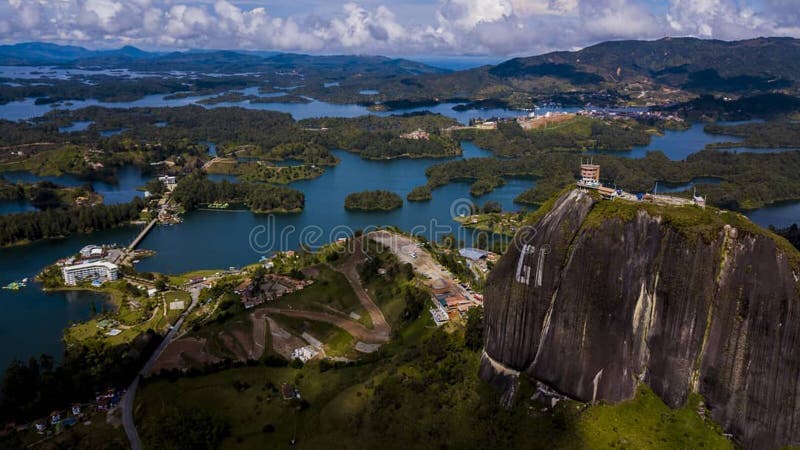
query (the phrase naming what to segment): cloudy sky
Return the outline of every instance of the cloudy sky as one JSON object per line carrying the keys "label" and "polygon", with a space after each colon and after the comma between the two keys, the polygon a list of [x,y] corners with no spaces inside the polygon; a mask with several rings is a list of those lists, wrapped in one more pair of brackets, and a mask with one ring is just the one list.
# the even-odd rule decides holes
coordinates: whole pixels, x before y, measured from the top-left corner
{"label": "cloudy sky", "polygon": [[355,0],[349,3],[329,0],[0,0],[0,41],[7,43],[34,41],[76,44],[92,48],[106,48],[129,44],[148,49],[220,48],[296,51],[312,53],[346,53],[400,55],[485,55],[506,56],[576,48],[611,39],[652,39],[667,36],[693,36],[728,40],[761,36],[800,36],[799,0]]}

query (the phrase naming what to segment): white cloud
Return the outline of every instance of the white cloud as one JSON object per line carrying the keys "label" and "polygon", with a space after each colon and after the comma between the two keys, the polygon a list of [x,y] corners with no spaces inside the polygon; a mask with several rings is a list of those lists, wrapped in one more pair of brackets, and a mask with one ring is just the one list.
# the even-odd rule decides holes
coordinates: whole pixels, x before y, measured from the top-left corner
{"label": "white cloud", "polygon": [[655,8],[650,0],[431,0],[427,5],[419,0],[357,0],[335,8],[326,0],[296,0],[297,6],[280,5],[279,15],[259,1],[241,0],[0,0],[0,41],[40,40],[108,47],[125,43],[143,46],[268,49],[292,51],[401,54],[423,53],[528,54],[558,49],[570,49],[610,39],[655,38],[667,35],[683,35],[735,39],[766,35],[800,36],[800,14],[795,0],[669,0],[666,8]]}

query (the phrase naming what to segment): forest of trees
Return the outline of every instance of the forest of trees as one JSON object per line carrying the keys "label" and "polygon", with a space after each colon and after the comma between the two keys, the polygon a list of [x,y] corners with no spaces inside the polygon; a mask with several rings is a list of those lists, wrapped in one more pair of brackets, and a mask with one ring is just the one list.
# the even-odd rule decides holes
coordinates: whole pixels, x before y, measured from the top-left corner
{"label": "forest of trees", "polygon": [[388,191],[378,190],[376,191],[367,191],[349,194],[345,199],[345,208],[349,210],[372,211],[389,211],[401,208],[403,205],[403,200],[399,195]]}
{"label": "forest of trees", "polygon": [[260,183],[231,183],[226,180],[218,183],[209,180],[201,174],[194,174],[181,179],[172,194],[172,198],[189,210],[195,209],[201,205],[221,202],[242,203],[248,206],[252,211],[261,213],[268,212],[295,212],[303,209],[305,200],[303,193],[291,188]]}
{"label": "forest of trees", "polygon": [[5,371],[0,389],[0,420],[12,420],[23,421],[45,416],[54,410],[64,409],[76,402],[93,400],[96,392],[102,392],[109,388],[123,388],[127,386],[161,341],[161,336],[150,330],[129,343],[113,346],[100,341],[93,341],[84,345],[73,346],[66,351],[63,362],[57,366],[52,356],[42,355],[39,359],[31,358],[27,363],[16,360],[11,362]]}
{"label": "forest of trees", "polygon": [[79,232],[89,232],[111,228],[123,225],[139,218],[140,213],[146,204],[143,199],[137,198],[130,203],[113,205],[98,205],[90,207],[60,208],[50,209],[43,211],[4,215],[0,215],[0,246],[2,246],[48,238],[60,237]]}
{"label": "forest of trees", "polygon": [[800,122],[789,120],[778,120],[765,122],[754,122],[732,125],[710,124],[705,126],[705,131],[709,133],[736,137],[744,139],[741,141],[709,144],[708,148],[734,148],[739,147],[762,148],[800,148]]}
{"label": "forest of trees", "polygon": [[[455,140],[440,134],[442,129],[459,124],[456,120],[437,114],[423,113],[383,117],[375,116],[365,116],[354,118],[327,118],[302,120],[299,124],[308,129],[326,130],[319,132],[319,142],[328,148],[337,148],[357,153],[367,159],[389,159],[401,157],[441,157],[457,155],[461,151]],[[408,139],[399,136],[417,130],[422,130],[430,134],[429,139]]]}
{"label": "forest of trees", "polygon": [[550,127],[524,131],[517,122],[499,122],[497,130],[460,130],[452,133],[457,140],[470,140],[480,147],[489,150],[502,157],[517,157],[530,155],[542,152],[597,150],[630,150],[635,146],[646,145],[650,142],[651,134],[647,131],[650,127],[633,120],[614,120],[608,121],[583,117],[577,117],[567,122],[554,125]]}
{"label": "forest of trees", "polygon": [[[711,150],[705,150],[691,155],[684,161],[672,161],[660,152],[652,152],[642,159],[635,159],[605,155],[596,155],[593,160],[602,166],[603,181],[618,186],[631,192],[646,192],[652,190],[656,182],[665,182],[675,184],[687,183],[695,178],[706,177],[722,179],[722,183],[703,185],[701,191],[711,204],[733,210],[755,209],[774,202],[800,199],[800,184],[795,182],[797,172],[800,168],[800,152],[766,153],[734,153]],[[516,159],[478,158],[451,161],[434,165],[426,169],[429,187],[434,188],[456,181],[470,180],[481,183],[482,189],[491,184],[490,180],[495,177],[531,177],[537,181],[535,187],[518,197],[518,202],[539,204],[566,186],[574,183],[577,179],[581,155],[574,153],[552,152]]]}

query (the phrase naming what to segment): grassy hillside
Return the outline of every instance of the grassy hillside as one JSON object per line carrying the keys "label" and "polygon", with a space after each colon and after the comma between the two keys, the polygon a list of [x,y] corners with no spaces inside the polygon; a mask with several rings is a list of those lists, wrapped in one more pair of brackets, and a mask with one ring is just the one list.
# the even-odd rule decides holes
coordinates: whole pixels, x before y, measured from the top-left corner
{"label": "grassy hillside", "polygon": [[[286,445],[295,437],[298,448],[495,448],[606,448],[610,446],[641,448],[730,448],[731,444],[719,434],[718,428],[696,412],[701,407],[695,398],[683,409],[671,410],[650,391],[643,389],[633,401],[617,405],[589,406],[569,401],[560,402],[554,408],[530,400],[535,388],[524,382],[513,409],[500,409],[497,394],[476,377],[480,353],[465,349],[461,332],[450,334],[432,328],[429,318],[424,317],[403,330],[375,361],[334,369],[315,363],[301,368],[241,367],[199,377],[156,381],[147,384],[138,398],[137,416],[145,442],[159,432],[159,424],[182,411],[196,411],[228,426],[228,435],[221,441],[220,448],[274,448]],[[279,392],[282,383],[292,383],[299,391],[303,401],[283,401]]]}

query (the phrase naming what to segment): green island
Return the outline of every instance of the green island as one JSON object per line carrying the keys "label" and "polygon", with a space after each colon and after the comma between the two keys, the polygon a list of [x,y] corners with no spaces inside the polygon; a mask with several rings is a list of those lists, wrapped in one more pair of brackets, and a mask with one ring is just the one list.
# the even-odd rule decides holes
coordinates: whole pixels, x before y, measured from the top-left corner
{"label": "green island", "polygon": [[407,201],[418,202],[428,201],[432,199],[432,189],[427,185],[414,187],[407,196]]}
{"label": "green island", "polygon": [[171,198],[188,210],[192,210],[202,205],[230,203],[240,203],[245,205],[251,210],[256,213],[285,212],[299,212],[303,210],[305,202],[305,197],[303,193],[291,188],[260,183],[231,183],[226,180],[216,183],[207,179],[203,174],[193,174],[181,179],[173,191]]}
{"label": "green island", "polygon": [[217,174],[234,175],[238,176],[241,180],[251,182],[260,182],[276,184],[289,184],[296,181],[313,179],[320,176],[325,172],[322,167],[314,165],[306,165],[276,166],[260,161],[238,161],[234,159],[219,159],[214,161],[206,168],[205,172],[209,174]]}
{"label": "green island", "polygon": [[719,149],[740,147],[759,148],[779,148],[798,149],[800,140],[800,123],[794,120],[787,119],[762,122],[746,123],[733,125],[711,124],[705,126],[705,130],[710,133],[742,138],[742,142],[727,142],[710,144],[709,148]]}
{"label": "green island", "polygon": [[27,201],[39,210],[75,206],[85,206],[101,204],[103,200],[102,196],[94,191],[90,183],[76,187],[69,187],[61,186],[51,182],[43,181],[32,183],[12,183],[0,178],[0,200]]}
{"label": "green island", "polygon": [[652,135],[662,133],[664,129],[686,125],[682,123],[676,124],[663,120],[652,122],[621,118],[598,118],[579,116],[569,114],[552,119],[544,118],[531,120],[531,129],[523,129],[517,121],[500,121],[495,129],[486,130],[480,129],[460,129],[452,132],[455,139],[472,141],[478,146],[492,151],[499,157],[517,157],[530,155],[540,152],[602,150],[625,151],[637,146],[649,144]]}
{"label": "green island", "polygon": [[401,208],[403,205],[403,200],[399,195],[388,191],[378,190],[376,191],[366,191],[347,195],[344,205],[346,209],[350,210],[369,211],[389,211]]}
{"label": "green island", "polygon": [[[800,152],[764,153],[734,153],[712,150],[705,150],[691,155],[684,161],[672,161],[659,152],[650,152],[641,160],[604,155],[594,155],[594,161],[602,166],[604,180],[634,192],[650,192],[657,182],[677,184],[687,183],[694,179],[705,177],[722,179],[722,183],[701,185],[701,189],[710,204],[733,210],[745,210],[754,209],[777,202],[800,199],[800,186],[792,182],[795,170],[800,162]],[[515,201],[528,204],[540,204],[565,186],[573,184],[577,176],[577,165],[581,155],[567,152],[552,152],[516,159],[479,158],[453,161],[433,165],[426,170],[429,188],[434,189],[452,182],[468,180],[477,184],[476,191],[483,193],[494,184],[495,177],[530,177],[536,181],[535,187],[521,194]]]}
{"label": "green island", "polygon": [[142,219],[141,213],[146,204],[143,200],[137,198],[128,204],[84,206],[65,208],[56,208],[33,212],[27,212],[5,215],[0,215],[0,246],[17,245],[44,239],[62,237],[74,233],[84,233],[122,226]]}

